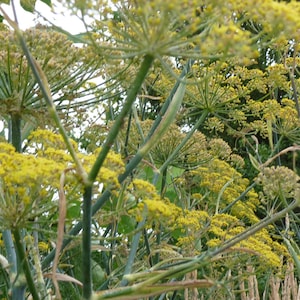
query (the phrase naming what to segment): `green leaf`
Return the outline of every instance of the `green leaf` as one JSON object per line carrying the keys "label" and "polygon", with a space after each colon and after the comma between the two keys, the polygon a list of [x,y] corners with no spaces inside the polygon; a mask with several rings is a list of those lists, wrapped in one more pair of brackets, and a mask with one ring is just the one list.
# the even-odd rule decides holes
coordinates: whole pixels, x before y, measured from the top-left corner
{"label": "green leaf", "polygon": [[68,204],[67,215],[67,219],[71,219],[70,220],[79,218],[80,217],[81,209],[81,201],[72,201],[72,203]]}
{"label": "green leaf", "polygon": [[287,246],[288,249],[293,259],[297,270],[298,276],[300,276],[300,265],[299,252],[299,248],[297,244],[292,240],[290,241],[293,243],[290,243],[290,242],[287,238],[283,237],[284,241]]}
{"label": "green leaf", "polygon": [[[1,3],[6,4],[10,4],[10,0],[0,0],[0,4],[3,4]],[[3,17],[2,16],[2,18],[3,18]]]}
{"label": "green leaf", "polygon": [[36,1],[37,0],[21,0],[20,3],[22,8],[27,11],[29,12],[33,12],[35,7]]}
{"label": "green leaf", "polygon": [[41,2],[42,2],[49,6],[49,7],[53,7],[52,6],[51,0],[41,0]]}
{"label": "green leaf", "polygon": [[92,258],[91,262],[92,266],[92,273],[93,283],[94,285],[99,286],[106,280],[106,274],[99,264],[94,260]]}
{"label": "green leaf", "polygon": [[126,234],[131,232],[135,229],[136,223],[136,221],[132,218],[126,215],[122,215],[118,224],[118,232],[121,233]]}
{"label": "green leaf", "polygon": [[172,239],[173,238],[176,240],[180,237],[184,236],[186,234],[180,230],[182,229],[178,229],[178,228],[174,230],[171,232]]}
{"label": "green leaf", "polygon": [[260,165],[256,158],[252,155],[249,153],[247,154],[249,154],[249,158],[251,163],[255,169],[259,171],[261,170]]}

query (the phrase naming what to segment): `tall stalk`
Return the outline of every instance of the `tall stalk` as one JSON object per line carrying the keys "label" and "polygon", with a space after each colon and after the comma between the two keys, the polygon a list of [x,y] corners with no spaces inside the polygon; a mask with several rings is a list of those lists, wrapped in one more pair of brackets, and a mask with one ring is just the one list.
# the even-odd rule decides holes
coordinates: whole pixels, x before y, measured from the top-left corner
{"label": "tall stalk", "polygon": [[150,55],[146,55],[136,76],[131,88],[128,93],[122,109],[120,113],[114,122],[104,143],[101,147],[101,151],[98,156],[90,172],[88,177],[90,182],[94,181],[104,161],[116,138],[123,123],[125,118],[130,111],[133,103],[136,99],[136,97],[140,89],[151,66],[154,59],[154,57]]}
{"label": "tall stalk", "polygon": [[15,147],[16,151],[20,153],[22,152],[21,143],[22,145],[21,128],[21,116],[18,114],[12,114],[10,117],[9,140],[10,139],[11,144]]}
{"label": "tall stalk", "polygon": [[[39,296],[37,292],[33,277],[31,271],[30,267],[25,251],[24,246],[22,242],[22,237],[20,233],[20,229],[17,228],[13,230],[13,234],[15,242],[17,253],[24,272],[28,287],[29,290],[31,294],[33,300],[39,300]],[[21,299],[22,298],[18,298],[18,300]]]}
{"label": "tall stalk", "polygon": [[[25,299],[25,295],[26,283],[22,281],[22,276],[17,273],[21,270],[18,267],[20,260],[20,256],[18,260],[18,258],[15,245],[13,241],[11,230],[7,229],[3,231],[3,238],[7,254],[7,258],[9,263],[10,269],[10,279],[12,286],[11,285],[12,295],[12,299]],[[15,148],[17,152],[21,152],[22,137],[21,136],[21,116],[18,114],[11,114],[9,122],[9,141]]]}
{"label": "tall stalk", "polygon": [[90,299],[92,292],[92,283],[91,260],[91,216],[91,210],[92,186],[88,186],[90,187],[85,187],[83,199],[82,235],[82,268],[83,298],[86,299]]}
{"label": "tall stalk", "polygon": [[122,109],[115,121],[110,131],[104,144],[102,145],[101,150],[88,176],[88,181],[89,185],[85,187],[83,203],[82,232],[82,258],[83,264],[82,268],[83,272],[83,299],[90,299],[92,292],[91,260],[91,234],[92,212],[92,183],[94,182],[99,171],[120,130],[125,118],[130,111],[133,103],[136,99],[136,97],[145,79],[155,57],[148,55],[146,55],[135,78],[131,88],[128,93]]}
{"label": "tall stalk", "polygon": [[[157,129],[161,122],[170,105],[172,105],[172,100],[179,87],[182,83],[183,79],[188,73],[190,69],[193,64],[193,60],[189,60],[185,66],[181,74],[180,74],[179,79],[175,84],[163,106],[160,113],[154,123],[146,139],[145,144],[147,143],[151,146],[149,142],[151,137]],[[125,172],[118,177],[118,180],[120,184],[125,180],[138,165],[142,160],[147,153],[145,152],[138,151],[135,155],[126,166]],[[102,194],[96,201],[96,203],[92,206],[91,210],[91,214],[94,215],[108,200],[111,195],[110,190],[105,190]],[[78,222],[70,231],[68,234],[71,236],[75,236],[82,230],[83,226],[83,222]],[[52,250],[46,257],[42,263],[42,266],[45,267],[49,265],[53,259],[55,254],[55,250]],[[111,146],[113,143],[114,139],[111,138],[106,140],[106,141],[106,147]],[[63,241],[62,250],[70,243],[71,239],[67,239]],[[96,166],[94,166],[93,174],[90,173],[89,176],[90,180],[95,177],[96,170]],[[118,128],[114,129],[114,124],[112,130],[116,135],[118,132]],[[99,165],[101,160],[103,164],[103,159],[101,156],[97,164]],[[118,121],[118,125],[123,123]],[[131,92],[130,91],[127,97],[128,98]],[[112,143],[109,145],[107,141]],[[119,119],[117,117],[116,121]],[[159,138],[157,136],[157,141]],[[148,146],[148,151],[150,148]],[[142,84],[142,81],[139,82]],[[88,203],[85,204],[88,205]]]}

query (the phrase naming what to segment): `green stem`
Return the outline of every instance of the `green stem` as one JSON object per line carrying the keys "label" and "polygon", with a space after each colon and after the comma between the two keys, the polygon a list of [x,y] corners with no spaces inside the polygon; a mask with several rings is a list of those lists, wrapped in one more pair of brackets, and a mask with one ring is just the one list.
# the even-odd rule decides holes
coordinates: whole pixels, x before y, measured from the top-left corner
{"label": "green stem", "polygon": [[131,88],[128,93],[123,107],[120,113],[116,119],[108,135],[104,144],[102,145],[101,150],[88,176],[88,181],[91,185],[86,186],[85,189],[83,201],[82,236],[82,246],[83,250],[82,254],[83,268],[83,299],[90,299],[92,292],[91,258],[91,235],[92,205],[91,201],[92,197],[92,183],[94,182],[99,171],[120,130],[125,118],[128,114],[145,79],[154,59],[152,56],[146,55],[140,67],[140,69],[136,76]]}
{"label": "green stem", "polygon": [[[138,223],[137,229],[137,233],[133,236],[132,245],[131,243],[131,248],[127,261],[124,273],[124,275],[130,274],[131,273],[135,257],[136,257],[136,253],[139,245],[139,241],[142,233],[142,229],[143,229],[145,225],[146,217],[144,217],[142,221]],[[124,278],[123,278],[120,284],[120,286],[124,286],[128,285],[128,280]]]}
{"label": "green stem", "polygon": [[75,150],[72,144],[56,110],[51,94],[50,88],[48,83],[47,78],[43,71],[37,62],[31,54],[28,48],[25,40],[17,24],[9,19],[7,15],[6,18],[9,23],[14,29],[18,37],[21,46],[35,79],[38,84],[42,94],[45,100],[50,114],[59,130],[59,131],[62,136],[66,146],[75,164],[76,164],[77,170],[84,184],[88,184],[86,172],[85,172],[80,160],[78,158]]}
{"label": "green stem", "polygon": [[217,249],[213,252],[213,256],[215,256],[219,254],[232,247],[241,241],[246,239],[253,235],[262,229],[265,228],[277,220],[285,216],[285,215],[299,206],[300,199],[296,199],[296,200],[289,205],[289,206],[275,214],[265,217],[264,219],[257,223],[253,225],[248,229],[238,234],[229,240],[225,242],[224,243],[221,247]]}
{"label": "green stem", "polygon": [[92,283],[91,260],[91,221],[92,217],[91,210],[92,186],[87,186],[89,187],[85,187],[83,199],[83,204],[82,208],[83,210],[82,233],[82,271],[83,295],[83,299],[90,299],[92,292]]}
{"label": "green stem", "polygon": [[208,111],[206,110],[204,110],[201,116],[193,127],[186,135],[179,145],[176,147],[172,153],[160,168],[160,170],[158,171],[162,172],[167,168],[170,163],[178,153],[191,137],[194,133],[200,126],[205,120],[208,115]]}
{"label": "green stem", "polygon": [[[11,230],[6,229],[3,233],[3,238],[5,246],[7,253],[7,258],[9,263],[10,269],[10,280],[12,285],[11,287],[12,299],[25,299],[26,282],[22,280],[22,276],[18,273],[18,258],[16,254],[16,250],[13,241]],[[21,118],[20,114],[16,113],[17,114],[11,114],[9,122],[9,142],[15,147],[16,151],[20,153],[22,151],[21,122]],[[17,275],[20,279],[15,282]]]}
{"label": "green stem", "polygon": [[172,89],[168,97],[164,103],[159,113],[156,118],[152,127],[149,132],[147,137],[144,142],[146,142],[150,139],[153,134],[157,129],[163,117],[167,111],[171,103],[174,96],[178,90],[178,89],[180,85],[184,80],[184,79],[188,73],[189,73],[191,68],[194,63],[194,60],[190,59],[186,64],[183,69],[178,79]]}
{"label": "green stem", "polygon": [[7,259],[9,264],[9,275],[10,283],[11,295],[12,299],[25,299],[25,293],[26,285],[25,278],[23,281],[21,276],[18,273],[18,263],[15,248],[15,244],[14,246],[12,235],[10,230],[4,230],[2,234],[4,244],[7,255]]}
{"label": "green stem", "polygon": [[22,146],[21,129],[21,118],[19,114],[13,114],[12,113],[10,123],[11,121],[10,128],[10,137],[11,143],[15,148],[17,152],[21,153],[22,151],[21,144]]}
{"label": "green stem", "polygon": [[249,186],[234,200],[223,209],[219,212],[222,214],[222,213],[226,213],[228,211],[240,200],[244,199],[244,198],[250,190],[254,188],[255,187],[257,183],[255,182],[254,182]]}
{"label": "green stem", "polygon": [[[184,78],[189,71],[194,61],[190,60],[186,65],[180,76],[180,80],[177,81],[170,94],[170,95],[164,104],[161,110],[161,113],[166,112],[181,82],[182,78]],[[144,156],[138,151],[134,157],[130,161],[126,166],[125,172],[118,177],[118,180],[120,184],[126,179],[142,160]],[[105,190],[92,207],[92,215],[94,215],[106,202],[110,197],[112,193],[108,190]],[[71,230],[69,233],[70,236],[74,236],[78,234],[82,230],[83,222],[78,222]],[[55,254],[55,248],[47,255],[42,264],[44,268],[49,265],[53,259]],[[151,136],[151,132],[155,132],[160,123],[162,119],[162,115],[159,115],[153,125],[153,126],[146,139],[147,142]],[[89,175],[90,180],[96,176],[98,172],[97,170],[99,166],[94,165],[94,166]],[[70,242],[71,238],[64,240],[62,247],[63,250]],[[103,162],[103,157],[98,158],[98,162],[97,164],[101,166]],[[105,151],[109,151],[107,140],[106,141],[107,146]],[[114,133],[116,136],[118,132],[114,129]],[[102,157],[104,155],[100,151],[99,157],[101,153]],[[143,64],[145,64],[146,56]],[[110,136],[111,143],[113,143],[111,139]],[[115,122],[119,119],[118,117]],[[148,61],[151,57],[147,59]],[[123,123],[121,121],[120,125]],[[114,127],[116,123],[112,126]]]}
{"label": "green stem", "polygon": [[116,119],[104,143],[101,147],[101,150],[90,172],[88,177],[91,183],[94,181],[104,161],[116,138],[124,121],[125,118],[128,114],[144,81],[147,74],[155,58],[149,55],[146,55],[136,76],[131,88],[128,93],[123,107],[120,113]]}
{"label": "green stem", "polygon": [[[162,178],[161,187],[160,196],[163,200],[166,187],[167,181],[167,168],[165,168],[162,173]],[[156,243],[158,249],[161,242],[161,230],[162,225],[160,224],[159,223],[159,227],[157,231],[156,238]],[[161,253],[157,252],[154,257],[154,264],[156,264],[159,262],[160,258],[160,254]]]}
{"label": "green stem", "polygon": [[16,250],[21,263],[23,268],[29,290],[33,299],[34,300],[39,300],[39,297],[37,292],[36,289],[33,277],[31,273],[31,270],[25,252],[23,244],[21,239],[21,235],[19,229],[14,229],[13,231],[13,235],[15,240]]}

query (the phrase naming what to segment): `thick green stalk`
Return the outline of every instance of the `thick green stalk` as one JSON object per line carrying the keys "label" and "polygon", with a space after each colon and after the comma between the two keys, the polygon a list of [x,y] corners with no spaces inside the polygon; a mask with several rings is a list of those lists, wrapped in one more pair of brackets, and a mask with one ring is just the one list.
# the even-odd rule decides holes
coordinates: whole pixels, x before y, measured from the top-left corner
{"label": "thick green stalk", "polygon": [[18,153],[22,152],[21,143],[22,145],[21,130],[21,116],[18,114],[13,114],[9,117],[11,117],[10,122],[10,131],[9,129],[10,135],[10,141],[11,143],[15,148]]}
{"label": "thick green stalk", "polygon": [[101,148],[101,151],[98,156],[90,172],[88,177],[91,183],[94,181],[102,165],[118,134],[126,116],[127,116],[131,109],[133,103],[136,99],[136,97],[141,87],[152,64],[154,57],[149,55],[146,55],[136,76],[131,88],[128,92],[124,105],[120,113],[116,119],[104,143]]}
{"label": "thick green stalk", "polygon": [[26,279],[28,287],[29,290],[33,299],[34,300],[39,300],[39,296],[36,289],[34,281],[29,264],[28,260],[27,259],[22,241],[21,235],[19,229],[13,229],[13,234],[15,242],[16,249],[20,262],[22,265],[23,269]]}
{"label": "thick green stalk", "polygon": [[[12,285],[11,287],[12,299],[25,299],[26,282],[22,280],[22,275],[18,274],[18,259],[15,248],[11,232],[12,231],[7,229],[3,231],[3,238],[7,254],[7,258],[9,263],[10,269],[10,280]],[[21,144],[22,146],[21,127],[21,117],[18,113],[10,115],[9,136],[9,141],[15,148],[17,152],[22,152]],[[17,276],[20,279],[14,282]]]}
{"label": "thick green stalk", "polygon": [[153,56],[146,55],[135,78],[131,88],[128,92],[124,105],[120,113],[116,119],[108,135],[104,144],[102,145],[101,150],[88,176],[88,181],[89,185],[85,186],[85,189],[83,201],[82,234],[82,246],[83,250],[82,254],[83,268],[83,299],[90,299],[92,292],[91,258],[91,235],[92,207],[92,183],[94,182],[99,171],[120,130],[125,118],[130,111],[133,103],[136,99],[136,97],[142,85],[153,62],[154,58]]}
{"label": "thick green stalk", "polygon": [[92,217],[91,210],[92,186],[87,186],[89,187],[85,187],[83,199],[83,205],[82,207],[83,211],[82,234],[82,272],[83,294],[83,299],[90,299],[92,292],[92,283],[91,260],[91,221]]}
{"label": "thick green stalk", "polygon": [[[150,141],[149,140],[151,136],[159,125],[162,119],[162,114],[166,112],[182,80],[190,70],[191,67],[194,61],[190,60],[186,65],[183,70],[178,80],[174,86],[168,98],[165,102],[161,110],[160,114],[155,121],[152,128],[147,136],[146,141]],[[136,154],[130,161],[126,166],[125,172],[118,177],[119,183],[122,183],[128,176],[137,166],[141,161],[145,153],[137,152]],[[92,207],[92,216],[104,205],[111,195],[111,193],[109,190],[105,190],[102,195],[98,198],[96,202]],[[78,234],[82,230],[83,222],[78,222],[71,230],[69,233],[70,236],[74,236]],[[41,266],[45,267],[49,265],[53,259],[55,254],[55,250],[52,250],[44,260]],[[67,239],[63,241],[62,250],[70,243],[71,239]],[[90,173],[89,178],[92,178],[96,175]],[[115,132],[116,135],[119,132]],[[95,173],[95,171],[92,172]]]}
{"label": "thick green stalk", "polygon": [[40,66],[33,56],[28,48],[25,40],[20,29],[19,28],[17,23],[9,18],[9,17],[0,6],[0,10],[9,24],[12,26],[16,33],[23,51],[25,55],[28,62],[30,68],[45,100],[50,114],[59,130],[59,131],[63,138],[66,146],[73,160],[76,165],[78,173],[82,180],[84,184],[88,184],[87,179],[87,175],[80,161],[64,127],[62,124],[53,101],[50,89],[47,78]]}

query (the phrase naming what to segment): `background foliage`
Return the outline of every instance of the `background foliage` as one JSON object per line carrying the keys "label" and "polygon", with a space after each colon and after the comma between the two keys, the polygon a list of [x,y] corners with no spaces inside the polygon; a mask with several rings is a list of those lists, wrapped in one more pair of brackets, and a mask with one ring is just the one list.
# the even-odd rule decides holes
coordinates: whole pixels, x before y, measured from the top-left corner
{"label": "background foliage", "polygon": [[[206,1],[176,0],[171,2],[134,0],[129,1],[58,1],[64,8],[84,23],[87,31],[74,35],[48,22],[21,32],[14,1],[1,1],[0,90],[0,114],[2,127],[0,150],[0,225],[2,234],[0,248],[0,289],[2,299],[291,299],[298,299],[300,270],[299,251],[299,176],[297,151],[300,138],[299,77],[299,50],[300,6],[297,1]],[[25,10],[35,13],[35,1],[20,1]],[[14,19],[9,18],[5,2],[14,11]],[[43,1],[55,11],[57,2]]]}

